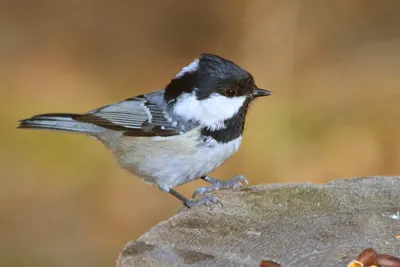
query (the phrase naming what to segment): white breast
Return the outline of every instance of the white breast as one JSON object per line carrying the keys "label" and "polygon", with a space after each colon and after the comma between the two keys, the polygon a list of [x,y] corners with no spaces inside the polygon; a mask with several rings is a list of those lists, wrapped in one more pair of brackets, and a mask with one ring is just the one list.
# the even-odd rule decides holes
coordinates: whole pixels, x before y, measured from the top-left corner
{"label": "white breast", "polygon": [[200,128],[196,128],[182,135],[167,137],[157,137],[153,138],[143,137],[122,137],[121,141],[118,147],[114,149],[114,153],[123,167],[129,170],[147,182],[155,183],[162,189],[166,191],[170,188],[183,184],[200,177],[208,174],[216,169],[226,160],[238,151],[243,137],[239,137],[227,143],[218,143],[214,139],[210,138],[199,143]]}

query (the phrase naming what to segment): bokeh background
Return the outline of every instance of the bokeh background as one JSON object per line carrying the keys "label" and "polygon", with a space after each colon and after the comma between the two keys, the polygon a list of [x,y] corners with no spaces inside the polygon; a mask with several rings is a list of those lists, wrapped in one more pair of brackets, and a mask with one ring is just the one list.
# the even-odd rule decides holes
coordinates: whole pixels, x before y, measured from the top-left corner
{"label": "bokeh background", "polygon": [[[251,72],[259,86],[274,91],[274,96],[261,99],[253,105],[248,116],[244,140],[240,152],[214,173],[216,177],[227,179],[240,173],[246,175],[251,184],[290,182],[307,182],[322,183],[343,177],[400,174],[400,1],[349,0],[315,1],[309,0],[161,1],[49,0],[0,0],[0,100],[1,122],[0,159],[0,266],[61,266],[112,266],[125,243],[140,236],[150,227],[174,214],[180,205],[176,199],[152,186],[146,185],[117,165],[113,157],[100,143],[85,136],[54,132],[19,130],[15,128],[19,119],[46,112],[83,112],[139,94],[163,88],[182,68],[203,52],[215,53],[233,60]],[[197,181],[178,189],[187,196],[204,183]]]}

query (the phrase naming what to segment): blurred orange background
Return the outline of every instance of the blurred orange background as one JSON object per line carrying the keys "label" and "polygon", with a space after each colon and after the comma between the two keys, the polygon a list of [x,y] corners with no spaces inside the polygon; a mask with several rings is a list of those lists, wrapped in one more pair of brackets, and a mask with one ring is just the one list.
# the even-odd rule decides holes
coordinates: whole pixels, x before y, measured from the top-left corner
{"label": "blurred orange background", "polygon": [[[138,237],[155,224],[173,215],[181,204],[178,200],[154,186],[145,185],[132,175],[119,167],[110,153],[98,142],[82,135],[16,129],[18,120],[37,114],[51,112],[70,112],[81,113],[140,94],[161,89],[186,65],[203,52],[215,53],[232,60],[252,73],[259,87],[274,91],[274,96],[257,100],[248,114],[243,144],[238,154],[212,174],[216,177],[226,179],[243,173],[252,184],[290,182],[326,182],[343,177],[374,175],[394,175],[400,173],[400,15],[400,1],[346,0],[244,1],[149,1],[61,0],[13,1],[1,0],[0,5],[0,106],[2,117],[0,147],[0,259],[2,266],[76,266],[112,266],[125,243]],[[197,181],[177,189],[187,196],[205,183]]]}

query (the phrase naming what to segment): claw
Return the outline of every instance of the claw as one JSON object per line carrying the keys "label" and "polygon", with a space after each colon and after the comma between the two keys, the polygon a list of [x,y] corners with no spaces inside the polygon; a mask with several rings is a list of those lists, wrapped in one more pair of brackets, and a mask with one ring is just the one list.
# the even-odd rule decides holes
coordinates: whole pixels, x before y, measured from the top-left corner
{"label": "claw", "polygon": [[199,188],[193,193],[192,198],[194,198],[197,196],[201,196],[208,192],[217,191],[222,188],[225,189],[231,188],[234,189],[239,189],[243,187],[243,183],[247,184],[248,186],[248,181],[243,175],[239,175],[229,180],[218,180],[211,177],[204,177],[203,179],[212,184],[211,186],[207,187],[203,187]]}
{"label": "claw", "polygon": [[223,203],[218,199],[216,204],[218,204],[219,203],[222,209],[223,207]]}
{"label": "claw", "polygon": [[194,198],[198,195],[201,196],[205,194],[206,192],[210,192],[213,191],[213,188],[209,187],[200,187],[202,188],[197,188],[199,189],[195,190],[192,196],[192,198]]}
{"label": "claw", "polygon": [[218,204],[218,202],[221,206],[222,209],[223,207],[223,205],[221,201],[218,197],[208,195],[201,198],[199,198],[195,200],[188,200],[185,204],[186,206],[190,208],[203,205],[207,205],[210,209],[211,210],[213,210],[213,205],[211,204]]}
{"label": "claw", "polygon": [[235,177],[239,177],[237,179],[241,181],[243,181],[247,186],[249,184],[248,180],[242,175],[240,175]]}

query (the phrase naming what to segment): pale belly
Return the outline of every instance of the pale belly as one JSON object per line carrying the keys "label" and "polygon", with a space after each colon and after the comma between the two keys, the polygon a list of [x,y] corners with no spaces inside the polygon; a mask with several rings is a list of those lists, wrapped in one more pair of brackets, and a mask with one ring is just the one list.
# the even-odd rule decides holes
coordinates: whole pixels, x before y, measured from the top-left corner
{"label": "pale belly", "polygon": [[207,140],[199,146],[197,139],[199,129],[195,129],[181,136],[161,137],[119,137],[112,149],[114,154],[117,158],[122,167],[130,171],[147,182],[157,184],[162,190],[166,191],[170,188],[189,182],[200,177],[208,174],[220,166],[226,160],[239,150],[241,142],[241,137],[226,143],[218,143],[212,139]]}

